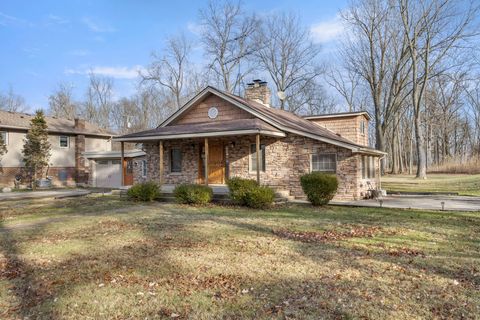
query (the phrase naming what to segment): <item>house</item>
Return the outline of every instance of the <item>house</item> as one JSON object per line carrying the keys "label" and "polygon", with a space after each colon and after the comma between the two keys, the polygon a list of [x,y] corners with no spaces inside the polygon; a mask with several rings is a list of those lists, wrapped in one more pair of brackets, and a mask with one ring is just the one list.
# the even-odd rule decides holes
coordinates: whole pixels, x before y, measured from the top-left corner
{"label": "house", "polygon": [[260,184],[270,186],[280,192],[285,192],[294,197],[301,198],[305,196],[300,185],[300,176],[313,170],[336,174],[340,183],[336,199],[359,199],[365,197],[370,189],[376,188],[379,177],[378,173],[379,161],[385,154],[368,146],[368,125],[369,117],[366,112],[360,112],[304,117],[270,107],[270,90],[264,81],[256,80],[247,86],[244,98],[208,86],[162,123],[155,129],[124,135],[114,139],[123,143],[129,142],[142,143],[147,167],[145,176],[134,175],[134,182],[146,180],[159,181],[164,184],[196,183],[207,184],[224,184],[229,177],[239,177],[256,179]]}
{"label": "house", "polygon": [[[82,153],[92,151],[107,152],[112,150],[112,133],[82,119],[64,119],[53,117],[45,117],[48,127],[48,138],[51,145],[51,155],[46,175],[51,177],[54,186],[64,186],[88,183],[91,171],[90,164]],[[34,116],[24,113],[0,111],[0,132],[7,146],[7,153],[0,159],[0,185],[13,187],[16,176],[25,176],[26,173],[22,159],[22,151],[25,137],[30,125],[30,121]]]}

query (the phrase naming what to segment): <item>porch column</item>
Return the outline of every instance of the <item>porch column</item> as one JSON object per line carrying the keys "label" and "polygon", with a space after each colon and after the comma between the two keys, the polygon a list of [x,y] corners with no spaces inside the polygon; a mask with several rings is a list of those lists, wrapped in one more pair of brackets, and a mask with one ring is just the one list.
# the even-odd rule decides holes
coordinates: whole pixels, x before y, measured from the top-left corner
{"label": "porch column", "polygon": [[256,138],[256,169],[257,179],[257,183],[260,184],[260,135],[261,134],[257,133]]}
{"label": "porch column", "polygon": [[125,184],[125,178],[124,161],[124,143],[122,140],[121,145],[121,185],[124,186]]}
{"label": "porch column", "polygon": [[161,184],[163,183],[164,169],[164,161],[163,159],[164,155],[163,140],[160,140],[159,143],[159,183]]}
{"label": "porch column", "polygon": [[204,162],[205,174],[204,172],[205,185],[208,186],[208,176],[209,168],[208,170],[209,155],[208,138],[205,138],[204,143],[205,154],[204,158]]}

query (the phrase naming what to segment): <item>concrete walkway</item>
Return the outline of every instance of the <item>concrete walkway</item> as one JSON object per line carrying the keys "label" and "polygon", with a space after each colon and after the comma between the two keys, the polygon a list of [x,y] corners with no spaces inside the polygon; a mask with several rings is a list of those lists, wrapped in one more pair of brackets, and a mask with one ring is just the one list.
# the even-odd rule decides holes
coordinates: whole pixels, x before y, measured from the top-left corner
{"label": "concrete walkway", "polygon": [[20,200],[28,199],[51,198],[61,198],[83,196],[88,194],[92,191],[83,189],[66,189],[62,190],[50,190],[32,191],[12,192],[4,193],[0,192],[0,201],[5,201]]}
{"label": "concrete walkway", "polygon": [[[480,197],[458,196],[432,195],[431,196],[425,195],[389,195],[391,196],[384,197],[382,206],[389,208],[415,209],[438,210],[442,210],[442,202],[444,202],[444,210],[449,211],[480,211]],[[344,205],[368,207],[380,207],[380,200],[371,199],[369,200],[345,201],[332,201],[331,204],[338,205]]]}

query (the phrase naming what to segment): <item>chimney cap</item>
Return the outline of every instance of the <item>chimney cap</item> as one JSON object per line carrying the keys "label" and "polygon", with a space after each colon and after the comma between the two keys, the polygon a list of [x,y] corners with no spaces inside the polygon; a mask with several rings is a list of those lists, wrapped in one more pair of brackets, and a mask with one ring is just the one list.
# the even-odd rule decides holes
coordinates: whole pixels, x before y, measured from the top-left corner
{"label": "chimney cap", "polygon": [[247,83],[247,84],[249,87],[256,86],[265,86],[267,83],[267,81],[264,81],[260,79],[254,79],[251,83]]}

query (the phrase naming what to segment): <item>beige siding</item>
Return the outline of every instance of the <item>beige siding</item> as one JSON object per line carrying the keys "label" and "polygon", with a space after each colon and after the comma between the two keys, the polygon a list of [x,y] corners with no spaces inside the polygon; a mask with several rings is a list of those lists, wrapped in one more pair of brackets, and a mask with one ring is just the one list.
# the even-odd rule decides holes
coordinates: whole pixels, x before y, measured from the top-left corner
{"label": "beige siding", "polygon": [[[254,116],[217,96],[213,95],[210,95],[195,105],[191,107],[189,111],[179,118],[174,121],[171,125],[181,124],[200,123],[207,122],[231,120],[244,119],[250,119]],[[218,116],[214,119],[210,119],[208,116],[208,111],[211,106],[215,106],[218,110]]]}
{"label": "beige siding", "polygon": [[86,152],[93,151],[111,151],[112,149],[111,139],[101,138],[96,138],[86,137],[85,142],[85,150]]}
{"label": "beige siding", "polygon": [[[24,140],[26,134],[19,132],[7,132],[7,153],[2,156],[0,164],[3,167],[14,167],[23,166],[22,161],[22,152]],[[0,131],[4,131],[1,128]]]}
{"label": "beige siding", "polygon": [[60,135],[49,135],[49,141],[51,144],[51,156],[49,162],[50,166],[57,167],[75,167],[75,136],[69,136],[69,144],[67,148],[60,147]]}

